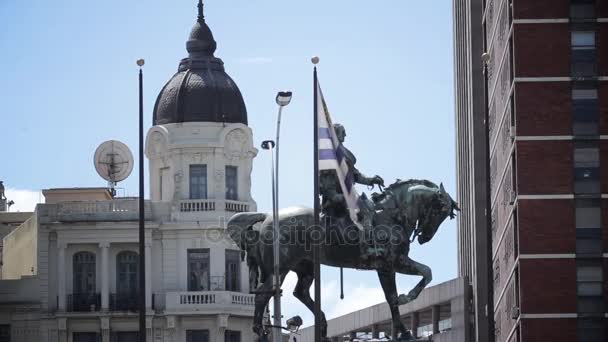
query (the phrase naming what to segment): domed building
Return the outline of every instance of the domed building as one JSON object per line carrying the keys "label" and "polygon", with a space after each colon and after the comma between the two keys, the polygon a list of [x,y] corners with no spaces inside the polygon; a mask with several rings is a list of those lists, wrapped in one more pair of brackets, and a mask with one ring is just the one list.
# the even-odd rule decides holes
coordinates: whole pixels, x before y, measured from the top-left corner
{"label": "domed building", "polygon": [[[152,342],[236,342],[253,340],[251,326],[255,297],[249,293],[248,271],[238,248],[225,232],[225,223],[235,212],[256,211],[256,204],[250,195],[252,163],[258,151],[253,146],[252,130],[247,126],[247,110],[239,88],[225,71],[222,60],[215,56],[216,43],[203,15],[203,4],[199,2],[198,17],[186,43],[188,56],[180,61],[177,71],[160,91],[153,109],[153,125],[147,133],[145,152],[149,160],[150,199],[145,204],[145,226],[146,340]],[[137,309],[139,265],[138,244],[138,199],[117,197],[107,188],[44,189],[45,203],[39,204],[34,212],[17,216],[0,213],[3,241],[0,290],[0,341],[47,342],[133,342],[138,340],[138,318]]]}

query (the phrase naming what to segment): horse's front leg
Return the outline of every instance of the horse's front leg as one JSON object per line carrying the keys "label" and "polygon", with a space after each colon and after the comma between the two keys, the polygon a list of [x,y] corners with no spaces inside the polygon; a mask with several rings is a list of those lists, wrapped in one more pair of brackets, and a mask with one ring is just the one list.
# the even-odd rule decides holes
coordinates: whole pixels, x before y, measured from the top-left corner
{"label": "horse's front leg", "polygon": [[255,299],[255,306],[253,324],[252,329],[256,336],[255,342],[268,342],[268,335],[266,330],[263,325],[263,317],[267,306],[269,301],[272,296],[273,278],[269,276],[260,287],[256,290]]}
{"label": "horse's front leg", "polygon": [[408,257],[405,257],[405,264],[399,265],[395,265],[395,271],[399,273],[413,275],[418,275],[423,277],[419,282],[407,295],[403,294],[399,295],[398,300],[399,306],[410,302],[417,298],[421,292],[432,280],[432,273],[431,268],[423,264],[417,262],[413,260]]}
{"label": "horse's front leg", "polygon": [[392,318],[391,333],[391,341],[405,341],[413,339],[410,333],[405,327],[401,321],[400,316],[399,307],[395,277],[395,272],[391,271],[378,270],[377,273],[386,299],[390,309]]}

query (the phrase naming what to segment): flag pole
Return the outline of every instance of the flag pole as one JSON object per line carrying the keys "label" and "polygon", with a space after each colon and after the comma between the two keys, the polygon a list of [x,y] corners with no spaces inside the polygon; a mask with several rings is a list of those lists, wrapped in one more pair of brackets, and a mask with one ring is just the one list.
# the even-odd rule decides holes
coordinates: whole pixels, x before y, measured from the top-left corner
{"label": "flag pole", "polygon": [[138,338],[139,342],[146,342],[146,324],[145,315],[146,311],[145,274],[145,236],[144,209],[144,168],[143,147],[144,143],[143,132],[143,73],[142,68],[144,64],[144,60],[140,59],[136,61],[139,68],[139,268],[138,272],[139,276],[139,287],[138,291],[139,295],[138,301],[139,333]]}
{"label": "flag pole", "polygon": [[[313,136],[314,142],[314,198],[314,229],[318,229],[319,225],[320,215],[319,188],[319,156],[318,151],[319,147],[318,110],[318,92],[317,65],[319,61],[319,57],[313,57],[311,61],[314,65],[313,78],[313,99],[313,120],[314,132]],[[321,314],[321,287],[320,264],[320,241],[313,241],[314,284],[314,310],[315,322],[314,327],[315,335],[314,342],[321,342]]]}

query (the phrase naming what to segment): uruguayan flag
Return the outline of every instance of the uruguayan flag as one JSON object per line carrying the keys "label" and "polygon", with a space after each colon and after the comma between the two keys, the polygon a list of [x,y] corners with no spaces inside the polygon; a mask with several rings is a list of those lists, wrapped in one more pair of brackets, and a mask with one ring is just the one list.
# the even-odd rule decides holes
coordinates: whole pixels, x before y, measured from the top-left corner
{"label": "uruguayan flag", "polygon": [[344,148],[338,139],[334,129],[332,120],[325,101],[319,84],[317,84],[318,98],[317,104],[319,148],[318,154],[319,156],[319,170],[335,170],[343,194],[353,222],[358,224],[357,214],[359,211],[359,196],[355,188],[354,175],[353,170],[351,170],[346,162]]}

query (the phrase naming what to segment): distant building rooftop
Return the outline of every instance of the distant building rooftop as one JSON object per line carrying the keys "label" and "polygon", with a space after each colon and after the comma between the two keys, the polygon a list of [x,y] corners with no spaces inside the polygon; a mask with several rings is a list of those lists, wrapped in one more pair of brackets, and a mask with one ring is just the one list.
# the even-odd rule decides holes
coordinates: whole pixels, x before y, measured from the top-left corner
{"label": "distant building rooftop", "polygon": [[97,201],[112,200],[112,195],[110,189],[103,187],[78,187],[74,188],[63,188],[45,189],[41,191],[45,197],[45,204],[54,204],[62,202],[85,201]]}

